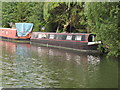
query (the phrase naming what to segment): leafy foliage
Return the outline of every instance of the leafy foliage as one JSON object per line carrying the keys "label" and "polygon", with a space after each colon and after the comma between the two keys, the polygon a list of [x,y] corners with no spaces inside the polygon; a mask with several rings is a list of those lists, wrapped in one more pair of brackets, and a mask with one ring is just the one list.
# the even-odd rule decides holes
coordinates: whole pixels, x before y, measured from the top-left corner
{"label": "leafy foliage", "polygon": [[16,7],[16,3],[11,3],[5,2],[7,3],[3,2],[2,5],[2,26],[5,27],[10,27],[10,22],[16,22],[16,14],[15,14],[17,6]]}
{"label": "leafy foliage", "polygon": [[34,30],[32,31],[40,31],[41,27],[44,26],[45,22],[45,20],[43,18],[43,7],[44,3],[41,3],[37,2],[39,3],[27,2],[13,2],[7,3],[9,2],[3,2],[2,9],[2,19],[3,17],[2,22],[2,26],[5,27],[12,27],[10,26],[11,22],[14,23],[23,22],[27,22],[34,23]]}
{"label": "leafy foliage", "polygon": [[120,29],[118,21],[119,22],[118,16],[119,16],[118,10],[119,12],[119,3],[115,2],[114,3],[112,2],[113,3],[107,2],[102,3],[98,2],[100,3],[86,3],[86,13],[88,25],[88,28],[97,35],[97,39],[102,41],[103,45],[102,44],[102,48],[104,48],[104,52],[110,52],[107,54],[112,55],[119,56],[120,54]]}
{"label": "leafy foliage", "polygon": [[[51,5],[47,4],[49,9],[50,8],[49,10],[46,9],[48,17],[47,16],[46,20],[52,23],[56,23],[57,25],[57,27],[55,28],[57,31],[58,32],[65,32],[63,31],[72,32],[79,32],[80,29],[84,29],[85,31],[86,27],[86,23],[85,18],[83,5],[84,3],[83,4],[79,4],[75,2],[74,3],[70,2],[71,3],[67,2],[69,3],[62,2],[64,3],[54,3],[50,4],[52,3],[49,4]],[[53,5],[54,5],[54,8],[51,8],[49,6]],[[54,29],[53,31],[55,31]]]}

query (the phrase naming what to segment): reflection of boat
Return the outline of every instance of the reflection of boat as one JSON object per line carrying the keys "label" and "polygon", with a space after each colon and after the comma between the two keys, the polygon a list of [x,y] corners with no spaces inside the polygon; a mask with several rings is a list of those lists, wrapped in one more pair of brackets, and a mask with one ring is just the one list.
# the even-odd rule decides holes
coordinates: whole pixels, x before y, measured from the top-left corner
{"label": "reflection of boat", "polygon": [[60,49],[49,47],[40,47],[35,45],[31,45],[31,49],[34,53],[35,55],[36,50],[39,57],[43,56],[41,57],[48,56],[50,60],[50,58],[55,58],[55,60],[57,56],[57,60],[63,60],[64,62],[64,60],[76,62],[77,64],[81,64],[85,67],[87,67],[89,65],[96,65],[100,63],[100,58],[99,54],[87,53],[80,52],[82,53],[75,51],[76,52],[69,50]]}
{"label": "reflection of boat", "polygon": [[51,45],[56,47],[65,48],[63,47],[70,49],[74,49],[84,51],[96,50],[98,46],[98,43],[100,42],[95,42],[94,40],[95,36],[94,34],[82,33],[48,33],[38,32],[34,32],[32,33],[31,42],[38,43],[40,43],[42,45],[48,45],[52,46]]}
{"label": "reflection of boat", "polygon": [[33,24],[31,23],[16,23],[16,29],[8,28],[0,28],[0,37],[2,38],[12,40],[10,39],[15,40],[30,40],[30,36],[31,38],[30,34],[32,30]]}
{"label": "reflection of boat", "polygon": [[[21,51],[24,51],[25,53],[26,48],[30,48],[30,44],[22,44],[10,42],[6,41],[1,41],[0,39],[0,47],[2,48],[2,52],[5,51],[6,51],[11,54],[13,55],[14,53],[14,56],[17,52],[17,55],[19,51],[20,52],[24,53]],[[22,48],[22,49],[21,50],[21,48]],[[21,53],[19,53],[19,54],[20,54]]]}
{"label": "reflection of boat", "polygon": [[[0,47],[4,47],[4,52],[5,50],[11,54],[15,54],[16,50],[16,43],[9,42],[5,41],[0,41]],[[3,51],[3,50],[2,49],[2,51]]]}

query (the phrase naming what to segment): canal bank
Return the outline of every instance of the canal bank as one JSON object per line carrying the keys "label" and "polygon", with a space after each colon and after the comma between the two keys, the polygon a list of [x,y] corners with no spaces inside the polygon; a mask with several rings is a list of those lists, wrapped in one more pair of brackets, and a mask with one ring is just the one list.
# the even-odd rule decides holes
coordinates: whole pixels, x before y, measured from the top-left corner
{"label": "canal bank", "polygon": [[114,58],[106,58],[106,56],[98,54],[87,53],[83,53],[75,51],[54,48],[48,47],[43,47],[35,45],[14,43],[5,41],[1,41],[0,43],[2,54],[0,57],[0,59],[2,62],[2,86],[5,88],[52,88],[50,87],[59,88],[118,88],[118,60]]}

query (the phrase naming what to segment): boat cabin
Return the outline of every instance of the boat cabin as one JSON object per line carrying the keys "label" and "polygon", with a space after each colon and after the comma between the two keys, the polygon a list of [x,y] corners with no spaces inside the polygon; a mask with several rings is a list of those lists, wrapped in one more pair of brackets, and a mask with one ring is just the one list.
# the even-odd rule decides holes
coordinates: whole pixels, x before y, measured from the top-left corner
{"label": "boat cabin", "polygon": [[64,41],[77,42],[93,42],[95,37],[95,35],[94,34],[82,33],[47,33],[37,32],[33,32],[32,35],[31,39],[35,39],[48,40],[53,40]]}
{"label": "boat cabin", "polygon": [[34,43],[38,43],[42,45],[47,45],[47,46],[49,45],[59,47],[70,48],[80,50],[96,50],[98,46],[97,43],[94,42],[95,35],[94,34],[84,33],[55,33],[39,32],[33,32],[32,35],[31,39],[30,39],[32,44],[32,42]]}
{"label": "boat cabin", "polygon": [[0,28],[0,36],[2,37],[6,37],[15,38],[16,36],[16,29],[6,28]]}
{"label": "boat cabin", "polygon": [[8,28],[0,28],[0,37],[7,39],[28,39],[29,37],[29,40],[31,36],[30,35],[30,34],[32,30],[33,24],[31,23],[16,23],[16,29]]}

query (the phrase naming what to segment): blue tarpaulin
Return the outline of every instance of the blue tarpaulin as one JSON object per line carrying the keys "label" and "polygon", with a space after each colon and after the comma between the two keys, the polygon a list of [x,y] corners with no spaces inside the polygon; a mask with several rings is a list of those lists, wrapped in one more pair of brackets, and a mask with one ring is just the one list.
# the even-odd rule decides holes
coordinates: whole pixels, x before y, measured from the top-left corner
{"label": "blue tarpaulin", "polygon": [[24,36],[25,36],[32,31],[33,25],[32,23],[16,23],[17,36],[21,37]]}

